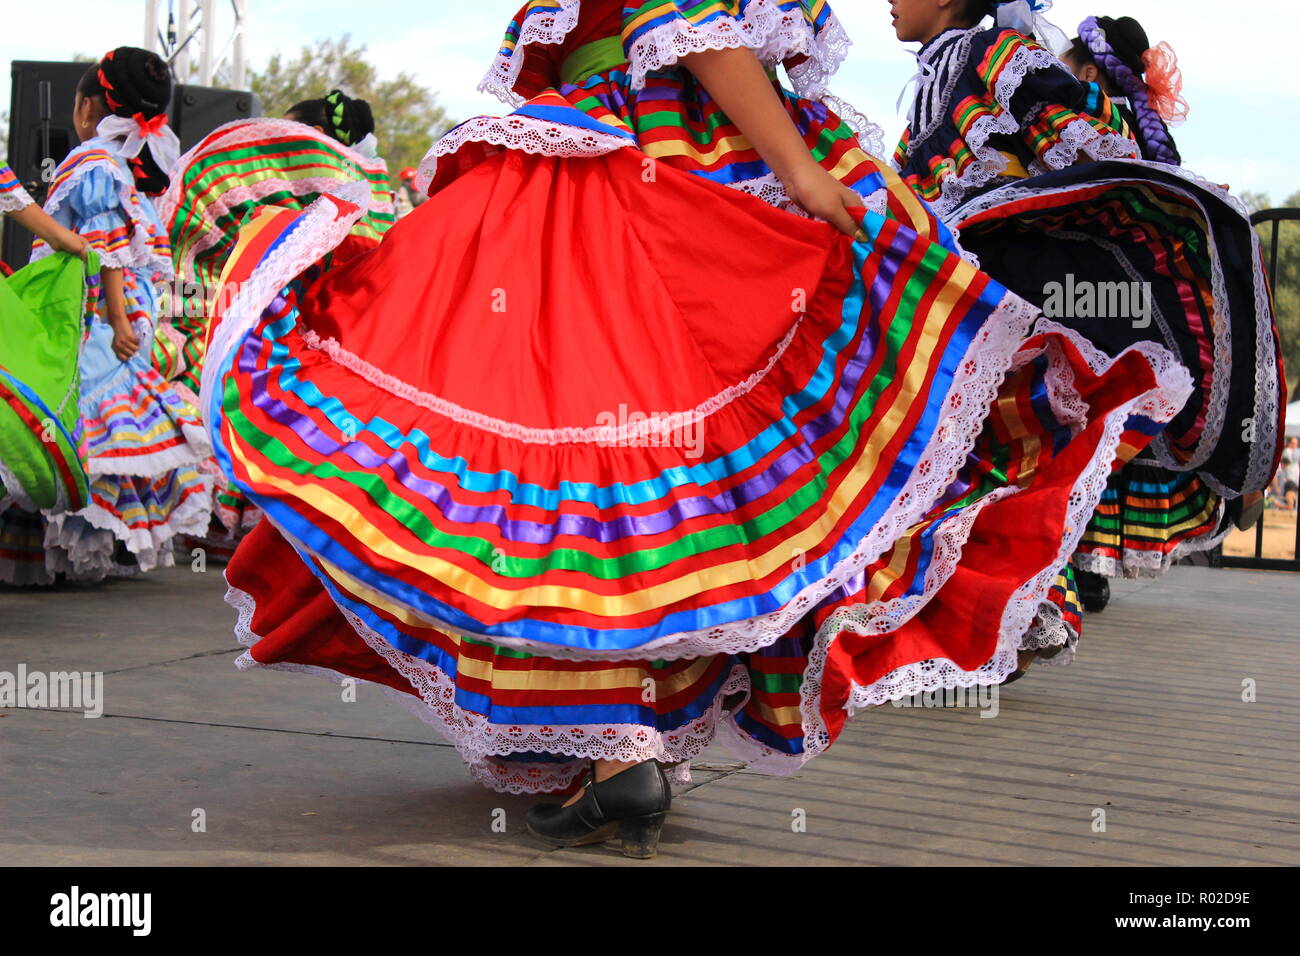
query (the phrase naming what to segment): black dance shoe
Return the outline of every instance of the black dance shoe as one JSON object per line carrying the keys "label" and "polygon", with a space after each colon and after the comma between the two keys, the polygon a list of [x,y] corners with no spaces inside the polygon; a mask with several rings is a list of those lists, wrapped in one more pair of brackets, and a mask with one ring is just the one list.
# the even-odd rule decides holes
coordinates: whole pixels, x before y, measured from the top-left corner
{"label": "black dance shoe", "polygon": [[596,782],[592,770],[579,800],[568,806],[549,804],[534,805],[527,813],[527,827],[530,833],[555,846],[570,847],[604,842],[618,835],[622,841],[622,851],[625,856],[637,859],[654,858],[663,823],[671,804],[671,792],[668,780],[657,762],[649,760],[626,769],[603,781]]}
{"label": "black dance shoe", "polygon": [[1098,613],[1105,609],[1110,599],[1110,591],[1109,584],[1105,576],[1095,573],[1076,570],[1076,577],[1080,600],[1085,610],[1091,613]]}

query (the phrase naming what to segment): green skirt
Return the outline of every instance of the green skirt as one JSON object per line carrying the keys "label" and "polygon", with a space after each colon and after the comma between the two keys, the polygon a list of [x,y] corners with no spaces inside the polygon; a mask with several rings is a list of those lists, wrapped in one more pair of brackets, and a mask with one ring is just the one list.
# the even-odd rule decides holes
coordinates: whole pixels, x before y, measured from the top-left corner
{"label": "green skirt", "polygon": [[88,479],[78,391],[78,361],[88,307],[88,281],[98,281],[99,257],[91,251],[88,262],[60,252],[26,266],[7,279],[0,277],[0,482],[6,495],[26,510],[78,510],[88,502]]}

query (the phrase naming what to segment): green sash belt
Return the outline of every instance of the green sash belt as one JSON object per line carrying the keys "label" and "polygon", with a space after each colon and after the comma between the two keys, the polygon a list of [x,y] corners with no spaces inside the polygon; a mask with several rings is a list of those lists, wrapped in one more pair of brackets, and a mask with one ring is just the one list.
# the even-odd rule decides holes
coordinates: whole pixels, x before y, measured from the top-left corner
{"label": "green sash belt", "polygon": [[579,86],[591,77],[627,64],[628,60],[624,52],[620,36],[611,36],[584,44],[575,50],[566,58],[561,67],[561,78],[564,83]]}
{"label": "green sash belt", "polygon": [[[620,36],[610,36],[584,44],[573,51],[564,61],[560,69],[561,81],[566,84],[580,86],[593,76],[606,73],[629,64]],[[774,82],[777,78],[776,69],[768,68],[765,72]]]}

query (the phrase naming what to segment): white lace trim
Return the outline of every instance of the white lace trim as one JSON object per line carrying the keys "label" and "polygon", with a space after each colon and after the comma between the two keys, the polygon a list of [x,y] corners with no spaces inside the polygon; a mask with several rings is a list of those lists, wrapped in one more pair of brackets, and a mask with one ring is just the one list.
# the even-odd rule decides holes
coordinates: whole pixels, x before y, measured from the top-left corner
{"label": "white lace trim", "polygon": [[644,87],[646,75],[674,65],[683,57],[700,52],[744,47],[753,50],[765,67],[773,68],[796,56],[806,56],[805,61],[788,69],[795,92],[803,98],[818,99],[825,93],[827,81],[846,56],[851,43],[838,20],[831,14],[818,35],[801,9],[784,10],[771,0],[751,0],[740,18],[726,17],[695,25],[679,17],[641,34],[628,51],[630,88],[637,91]]}
{"label": "white lace trim", "polygon": [[[760,177],[726,184],[730,188],[752,195],[769,205],[805,219],[813,218],[790,197],[783,184],[775,173],[769,172]],[[862,204],[867,210],[883,216],[887,216],[889,195],[887,187],[880,187],[868,196],[863,197]]]}
{"label": "white lace trim", "polygon": [[488,71],[477,87],[478,92],[489,92],[511,106],[519,106],[524,99],[513,91],[525,58],[527,46],[535,43],[544,44],[559,44],[578,23],[580,0],[560,0],[560,9],[554,13],[537,14],[527,17],[521,27],[521,33],[511,54],[498,53]]}
{"label": "white lace trim", "polygon": [[[962,173],[950,175],[940,181],[941,195],[931,205],[936,215],[951,225],[952,214],[968,195],[987,185],[1005,172],[1009,160],[998,150],[987,145],[993,135],[1016,136],[1022,124],[1012,111],[1013,97],[1028,74],[1038,70],[1063,68],[1058,59],[1045,49],[1021,45],[1013,54],[1000,74],[992,92],[1002,114],[987,114],[976,119],[963,137],[974,158]],[[1035,159],[1029,172],[1070,166],[1081,152],[1095,160],[1134,157],[1138,151],[1137,144],[1120,136],[1103,134],[1082,118],[1062,129],[1062,141],[1047,151],[1045,165]],[[947,86],[934,109],[930,126],[909,142],[907,156],[920,147],[947,118],[952,89],[965,66],[971,36],[979,31],[978,27],[966,33],[956,49],[966,51],[959,56],[961,62],[952,67]]]}
{"label": "white lace trim", "polygon": [[[387,173],[387,164],[380,158],[370,159],[315,129],[294,121],[269,118],[236,120],[219,127],[184,154],[168,189],[158,202],[159,213],[164,223],[170,222],[182,200],[182,172],[200,155],[205,155],[217,150],[229,150],[267,137],[288,136],[313,139],[340,153],[349,161],[368,173]],[[314,177],[292,181],[278,176],[230,188],[208,207],[204,217],[210,222],[228,214],[234,206],[250,201],[257,202],[270,193],[287,190],[298,196],[335,191],[344,181],[334,177]],[[178,259],[178,272],[189,277],[195,256],[224,238],[227,233],[219,227],[211,224]],[[378,201],[371,188],[367,209],[377,214],[395,214],[392,200]]]}
{"label": "white lace trim", "polygon": [[212,455],[208,435],[199,427],[186,424],[177,425],[173,422],[174,427],[184,435],[186,445],[169,448],[145,455],[134,455],[127,459],[112,457],[93,456],[88,459],[86,468],[88,476],[114,475],[149,478],[159,477],[180,467],[198,464]]}
{"label": "white lace trim", "polygon": [[[171,540],[178,535],[203,533],[208,527],[212,504],[210,483],[203,477],[201,491],[186,498],[161,524],[145,529],[132,529],[114,514],[94,503],[76,512],[58,514],[44,513],[48,524],[46,529],[47,567],[52,571],[59,571],[82,577],[115,568],[112,558],[115,541],[121,541],[136,558],[139,572],[173,566]],[[75,518],[106,534],[88,533]]]}
{"label": "white lace trim", "polygon": [[1168,552],[1133,549],[1121,546],[1119,558],[1097,553],[1079,552],[1074,555],[1073,562],[1078,569],[1110,578],[1153,578],[1162,576],[1181,559],[1192,553],[1210,550],[1218,546],[1236,529],[1232,526],[1222,529],[1218,527],[1222,520],[1225,504],[1221,497],[1215,513],[1213,530],[1198,536],[1185,536]]}
{"label": "white lace trim", "polygon": [[872,156],[878,159],[885,156],[884,131],[882,127],[870,121],[868,117],[845,101],[829,93],[824,93],[819,100],[844,121],[847,126],[853,131],[862,149]]}
{"label": "white lace trim", "polygon": [[[367,182],[341,183],[298,214],[303,220],[291,235],[271,252],[232,298],[220,323],[209,332],[209,344],[202,375],[199,412],[210,433],[220,424],[209,419],[218,373],[230,351],[237,347],[285,285],[345,239],[354,223],[364,214],[371,191]],[[343,215],[331,196],[356,206],[352,212]]]}
{"label": "white lace trim", "polygon": [[[620,136],[514,114],[502,117],[488,116],[476,117],[451,130],[434,144],[420,163],[414,182],[416,190],[426,192],[435,175],[439,158],[458,152],[467,142],[482,142],[535,154],[559,157],[581,157],[605,155],[618,149],[638,146],[634,141]],[[883,131],[848,104],[830,95],[824,95],[821,102],[845,121],[868,153],[879,156],[883,148]],[[774,173],[769,172],[764,176],[727,185],[763,199],[768,204],[806,217],[806,213],[793,202]],[[882,200],[877,211],[883,213],[884,204]]]}
{"label": "white lace trim", "polygon": [[[1057,555],[1040,573],[1020,587],[1003,612],[997,648],[992,658],[975,671],[965,671],[948,658],[920,661],[894,670],[869,686],[854,685],[846,708],[850,716],[860,709],[940,688],[999,684],[1018,667],[1018,645],[1044,607],[1052,582],[1075,550],[1109,478],[1111,465],[1130,412],[1165,421],[1180,408],[1191,388],[1190,376],[1168,351],[1151,343],[1142,343],[1129,350],[1141,352],[1155,370],[1157,386],[1108,414],[1103,438],[1089,468],[1078,477],[1071,493],[1067,521]],[[817,705],[821,690],[821,676],[830,648],[839,633],[847,629],[859,633],[885,633],[902,623],[874,617],[871,604],[837,610],[819,629],[800,697],[809,759],[829,746],[829,737]],[[1090,363],[1099,358],[1103,365],[1092,367],[1099,372],[1110,361],[1097,350],[1082,347],[1085,343],[1077,333],[1042,318],[1035,332],[1055,332],[1072,341]],[[1017,359],[1025,363],[1041,354],[1048,346],[1020,352]]]}
{"label": "white lace trim", "polygon": [[771,171],[762,176],[752,179],[728,183],[728,187],[758,198],[766,204],[804,218],[811,218],[789,195],[780,179]]}
{"label": "white lace trim", "polygon": [[1060,141],[1046,151],[1041,159],[1037,158],[1031,162],[1028,171],[1031,176],[1066,168],[1074,164],[1081,154],[1094,161],[1099,161],[1136,158],[1139,147],[1136,143],[1119,135],[1103,133],[1085,119],[1081,117],[1069,123],[1059,131]]}
{"label": "white lace trim", "polygon": [[[70,191],[93,169],[107,169],[118,185],[119,210],[128,220],[130,228],[129,244],[125,249],[115,252],[108,250],[99,251],[101,267],[112,268],[148,268],[167,280],[173,278],[174,272],[170,256],[163,256],[156,253],[149,241],[151,231],[159,228],[141,216],[135,215],[135,202],[142,204],[150,201],[138,193],[133,178],[114,158],[106,164],[100,161],[82,163],[45,200],[44,211],[51,216],[62,207]],[[33,246],[30,261],[34,262],[53,254],[54,250],[48,244],[43,242]],[[99,140],[84,142],[78,149],[99,149],[112,153],[114,144]]]}
{"label": "white lace trim", "polygon": [[23,187],[20,185],[14,189],[0,191],[0,214],[19,211],[32,204],[33,200]]}
{"label": "white lace trim", "polygon": [[466,408],[441,397],[420,390],[382,371],[343,347],[334,338],[322,339],[312,329],[303,329],[302,338],[307,347],[324,351],[332,360],[362,377],[371,384],[411,403],[427,409],[454,421],[501,437],[532,444],[589,444],[623,446],[669,437],[691,427],[750,392],[762,382],[785,353],[803,322],[800,318],[795,320],[764,366],[740,382],[732,385],[692,409],[617,426],[571,426],[549,429],[536,428],[500,419]]}
{"label": "white lace trim", "polygon": [[[1239,489],[1229,488],[1211,474],[1201,472],[1200,477],[1216,494],[1233,499],[1245,491],[1263,489],[1271,478],[1273,453],[1280,438],[1278,430],[1282,389],[1276,373],[1273,310],[1264,271],[1259,237],[1246,221],[1242,226],[1251,242],[1255,337],[1255,413],[1252,426],[1256,440],[1252,445],[1246,477]],[[1208,460],[1225,428],[1231,379],[1232,351],[1232,322],[1222,261],[1211,229],[1208,256],[1211,266],[1211,288],[1215,304],[1213,312],[1213,374],[1207,406],[1206,422],[1200,439],[1187,463],[1174,460],[1162,435],[1151,447],[1161,466],[1177,471],[1195,470]],[[971,199],[954,212],[952,218],[957,223],[1019,199],[1072,193],[1079,185],[1041,189],[1011,183]],[[1056,229],[1054,236],[1091,242],[1110,252],[1132,281],[1144,280],[1118,245],[1097,237]],[[1227,193],[1178,167],[1126,158],[1117,162],[1150,168],[1166,176],[1182,179],[1221,198]],[[1178,192],[1196,205],[1204,221],[1210,222],[1210,214],[1201,200],[1189,191],[1180,191],[1165,181],[1161,186]],[[1172,332],[1159,308],[1152,314],[1167,344],[1173,344]],[[1135,180],[1111,177],[1090,181],[1088,185],[1129,183]]]}
{"label": "white lace trim", "polygon": [[[476,780],[502,792],[537,793],[565,786],[582,767],[550,764],[506,764],[491,758],[529,752],[569,756],[577,760],[659,761],[667,763],[686,762],[702,753],[712,742],[721,722],[723,701],[732,694],[750,691],[749,676],[743,664],[735,663],[707,712],[679,727],[662,732],[642,724],[601,723],[597,724],[500,725],[455,703],[456,685],[443,671],[425,660],[400,652],[349,611],[339,609],[360,638],[410,684],[416,696],[379,684],[396,700],[437,731],[454,746]],[[250,649],[262,638],[250,628],[257,604],[252,596],[230,584],[224,600],[239,612],[235,632],[238,642]],[[291,663],[261,664],[247,651],[236,660],[238,670],[264,668],[312,674],[341,684],[345,676],[324,667]]]}
{"label": "white lace trim", "polygon": [[[830,78],[837,72],[840,65],[847,57],[852,42],[833,11],[820,32],[812,41],[812,48],[805,61],[787,69],[794,91],[801,97],[812,99],[824,97]],[[787,56],[800,51],[791,51]],[[809,35],[813,31],[809,25]]]}
{"label": "white lace trim", "polygon": [[414,182],[415,189],[426,193],[435,174],[439,158],[456,152],[469,142],[483,142],[532,154],[559,157],[580,157],[604,155],[621,148],[637,146],[635,141],[610,133],[605,133],[514,114],[502,117],[479,116],[457,126],[435,142],[420,163]]}
{"label": "white lace trim", "polygon": [[[949,117],[949,106],[952,94],[969,58],[969,50],[972,40],[983,28],[979,25],[964,30],[956,29],[944,31],[931,47],[916,54],[918,62],[918,86],[909,114],[912,133],[904,154],[904,163]],[[953,34],[954,41],[951,45],[943,38]]]}
{"label": "white lace trim", "polygon": [[1059,652],[1052,655],[1040,655],[1037,661],[1057,665],[1073,662],[1079,637],[1076,629],[1064,621],[1061,608],[1050,601],[1043,601],[1040,606],[1038,614],[1029,628],[1019,641],[1018,650],[1042,651],[1058,648]]}

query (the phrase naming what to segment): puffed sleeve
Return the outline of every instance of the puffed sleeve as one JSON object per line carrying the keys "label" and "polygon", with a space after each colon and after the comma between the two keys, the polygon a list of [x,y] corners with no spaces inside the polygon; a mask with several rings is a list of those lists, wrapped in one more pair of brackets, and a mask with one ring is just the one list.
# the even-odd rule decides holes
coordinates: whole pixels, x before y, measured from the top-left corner
{"label": "puffed sleeve", "polygon": [[133,264],[135,257],[131,250],[134,227],[133,218],[125,207],[122,188],[118,179],[104,166],[95,166],[88,169],[69,187],[64,203],[70,214],[68,226],[88,241],[99,254],[104,265],[112,267]]}
{"label": "puffed sleeve", "polygon": [[11,168],[4,163],[0,163],[0,214],[21,210],[33,202],[29,194],[25,191]]}
{"label": "puffed sleeve", "polygon": [[1023,140],[1034,159],[1029,170],[1031,174],[1068,167],[1082,157],[1097,160],[1139,156],[1138,146],[1119,113],[1104,95],[1090,105],[1090,91],[1048,50],[1010,29],[987,33],[981,55],[973,49],[971,59],[982,82],[999,106],[1015,117]]}
{"label": "puffed sleeve", "polygon": [[742,47],[752,49],[767,68],[785,65],[798,95],[817,98],[826,92],[826,83],[846,54],[850,42],[825,0],[725,0],[721,2],[700,2],[696,0],[630,0],[623,7],[622,40],[630,68],[631,88],[642,88],[647,74],[674,65],[681,57],[697,52]]}
{"label": "puffed sleeve", "polygon": [[489,92],[511,105],[517,105],[558,82],[560,65],[563,58],[563,43],[577,24],[580,11],[580,0],[530,0],[514,16],[508,26],[492,65],[478,87],[480,91]]}

